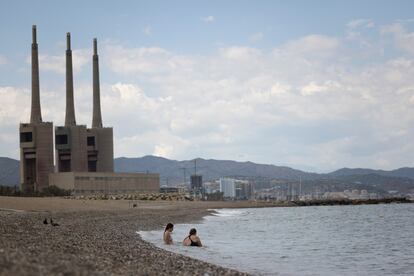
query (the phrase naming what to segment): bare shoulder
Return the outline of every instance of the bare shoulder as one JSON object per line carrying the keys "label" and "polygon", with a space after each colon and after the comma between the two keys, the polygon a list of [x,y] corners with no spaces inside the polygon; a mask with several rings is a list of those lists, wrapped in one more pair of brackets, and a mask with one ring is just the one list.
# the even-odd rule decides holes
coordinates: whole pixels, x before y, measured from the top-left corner
{"label": "bare shoulder", "polygon": [[198,246],[202,246],[201,240],[197,235],[196,238],[196,242],[200,245]]}
{"label": "bare shoulder", "polygon": [[183,243],[182,241],[183,245],[188,245],[189,241],[189,237],[185,237],[187,238],[184,238]]}

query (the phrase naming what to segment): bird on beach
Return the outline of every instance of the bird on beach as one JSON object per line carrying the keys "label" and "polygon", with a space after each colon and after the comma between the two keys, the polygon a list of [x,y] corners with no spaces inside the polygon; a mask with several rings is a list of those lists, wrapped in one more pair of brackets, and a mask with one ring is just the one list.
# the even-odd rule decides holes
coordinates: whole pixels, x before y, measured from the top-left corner
{"label": "bird on beach", "polygon": [[43,222],[43,224],[48,224],[47,218],[45,218]]}
{"label": "bird on beach", "polygon": [[50,222],[50,224],[53,226],[59,226],[59,224],[54,222],[53,221],[51,217]]}

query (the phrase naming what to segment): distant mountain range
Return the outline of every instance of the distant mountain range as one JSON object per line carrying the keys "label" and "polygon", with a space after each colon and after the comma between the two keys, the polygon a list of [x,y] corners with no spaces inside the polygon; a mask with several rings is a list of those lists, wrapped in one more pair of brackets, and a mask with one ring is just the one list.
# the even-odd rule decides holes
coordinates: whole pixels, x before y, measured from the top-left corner
{"label": "distant mountain range", "polygon": [[171,184],[175,184],[182,183],[184,178],[185,172],[187,180],[191,174],[197,173],[202,175],[204,180],[208,181],[223,177],[260,177],[286,179],[290,180],[306,179],[316,179],[321,175],[314,173],[309,173],[287,167],[281,166],[257,164],[250,162],[241,162],[226,160],[218,160],[198,158],[194,160],[180,161],[172,160],[160,157],[152,156],[145,156],[140,158],[125,158],[123,157],[115,159],[115,171],[122,172],[143,172],[147,171],[160,173],[161,181]]}
{"label": "distant mountain range", "polygon": [[[183,183],[185,175],[187,184],[191,174],[197,173],[202,175],[204,181],[209,181],[217,179],[221,177],[233,177],[253,179],[276,179],[297,182],[301,179],[305,185],[318,185],[322,183],[330,183],[331,187],[341,189],[345,187],[350,188],[356,185],[374,187],[378,187],[382,190],[389,190],[396,189],[402,191],[409,191],[414,188],[414,168],[402,168],[390,171],[357,168],[355,169],[343,168],[327,174],[310,173],[283,166],[279,166],[262,164],[258,164],[251,162],[240,162],[228,160],[219,160],[198,158],[194,160],[179,161],[153,156],[146,156],[138,158],[128,158],[122,157],[114,159],[115,169],[116,172],[153,172],[160,173],[161,185],[168,185],[173,186],[177,184]],[[19,181],[19,161],[8,158],[0,157],[0,185],[7,185],[9,186],[18,185]]]}
{"label": "distant mountain range", "polygon": [[19,161],[10,158],[4,157],[0,157],[0,185],[10,186],[14,186],[19,184]]}
{"label": "distant mountain range", "polygon": [[338,176],[359,175],[363,175],[374,174],[383,176],[396,177],[405,177],[409,178],[414,179],[414,168],[405,167],[390,171],[381,170],[365,169],[357,168],[353,169],[347,168],[343,168],[335,171],[329,174],[329,175],[334,176]]}

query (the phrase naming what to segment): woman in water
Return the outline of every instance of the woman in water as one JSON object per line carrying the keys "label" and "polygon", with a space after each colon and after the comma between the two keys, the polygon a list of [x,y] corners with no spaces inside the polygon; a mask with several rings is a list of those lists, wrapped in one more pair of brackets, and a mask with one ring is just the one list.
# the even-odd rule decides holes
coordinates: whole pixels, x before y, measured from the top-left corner
{"label": "woman in water", "polygon": [[174,227],[172,223],[168,223],[166,226],[163,236],[164,243],[170,245],[168,244],[173,244],[172,235],[171,237],[171,232],[172,232]]}
{"label": "woman in water", "polygon": [[188,246],[197,246],[201,247],[202,245],[200,238],[197,236],[197,232],[196,229],[192,228],[189,233],[189,234],[183,241],[183,245]]}

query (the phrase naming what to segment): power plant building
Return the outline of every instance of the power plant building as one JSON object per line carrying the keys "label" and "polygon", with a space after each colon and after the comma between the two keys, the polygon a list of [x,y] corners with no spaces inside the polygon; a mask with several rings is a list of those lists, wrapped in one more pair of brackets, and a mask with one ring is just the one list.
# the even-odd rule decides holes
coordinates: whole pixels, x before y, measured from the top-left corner
{"label": "power plant building", "polygon": [[81,193],[114,193],[137,192],[159,192],[159,175],[154,173],[104,173],[82,172],[66,172],[64,173],[60,173],[50,174],[50,185],[54,185],[66,190],[69,190],[76,194]]}
{"label": "power plant building", "polygon": [[39,75],[38,50],[36,26],[33,26],[32,31],[31,60],[31,110],[30,123],[21,123],[19,128],[20,140],[20,190],[26,192],[37,192],[49,186],[49,174],[53,172],[54,168],[53,161],[53,122],[43,122],[41,113]]}
{"label": "power plant building", "polygon": [[66,103],[65,126],[57,126],[55,129],[55,148],[56,166],[57,172],[69,172],[73,171],[80,172],[88,172],[87,145],[87,129],[85,125],[77,125],[75,115],[74,100],[72,54],[70,33],[67,33],[66,67]]}
{"label": "power plant building", "polygon": [[66,68],[66,107],[65,126],[59,126],[55,128],[56,167],[58,172],[113,172],[114,168],[113,161],[113,132],[112,128],[104,128],[102,125],[102,120],[100,104],[99,69],[97,49],[97,40],[94,38],[93,45],[94,52],[93,57],[93,113],[92,128],[90,129],[83,125],[77,125],[76,122],[74,104],[73,78],[72,55],[70,33],[67,33]]}
{"label": "power plant building", "polygon": [[55,167],[53,161],[53,123],[42,121],[40,105],[38,50],[36,35],[36,26],[33,26],[32,61],[32,102],[30,123],[20,123],[20,150],[21,154],[20,181],[20,189],[25,192],[38,192],[51,185],[76,192],[115,192],[142,191],[159,192],[159,174],[143,173],[114,173],[113,132],[112,127],[103,127],[100,102],[99,63],[97,49],[97,40],[93,39],[93,108],[92,129],[84,125],[77,125],[75,116],[71,40],[70,33],[67,33],[66,66],[66,104],[65,125],[55,127]]}
{"label": "power plant building", "polygon": [[93,172],[114,172],[113,155],[113,129],[110,127],[103,127],[102,120],[100,100],[99,62],[97,48],[97,40],[96,37],[93,41],[93,109],[92,128],[87,130],[88,161],[88,171]]}

